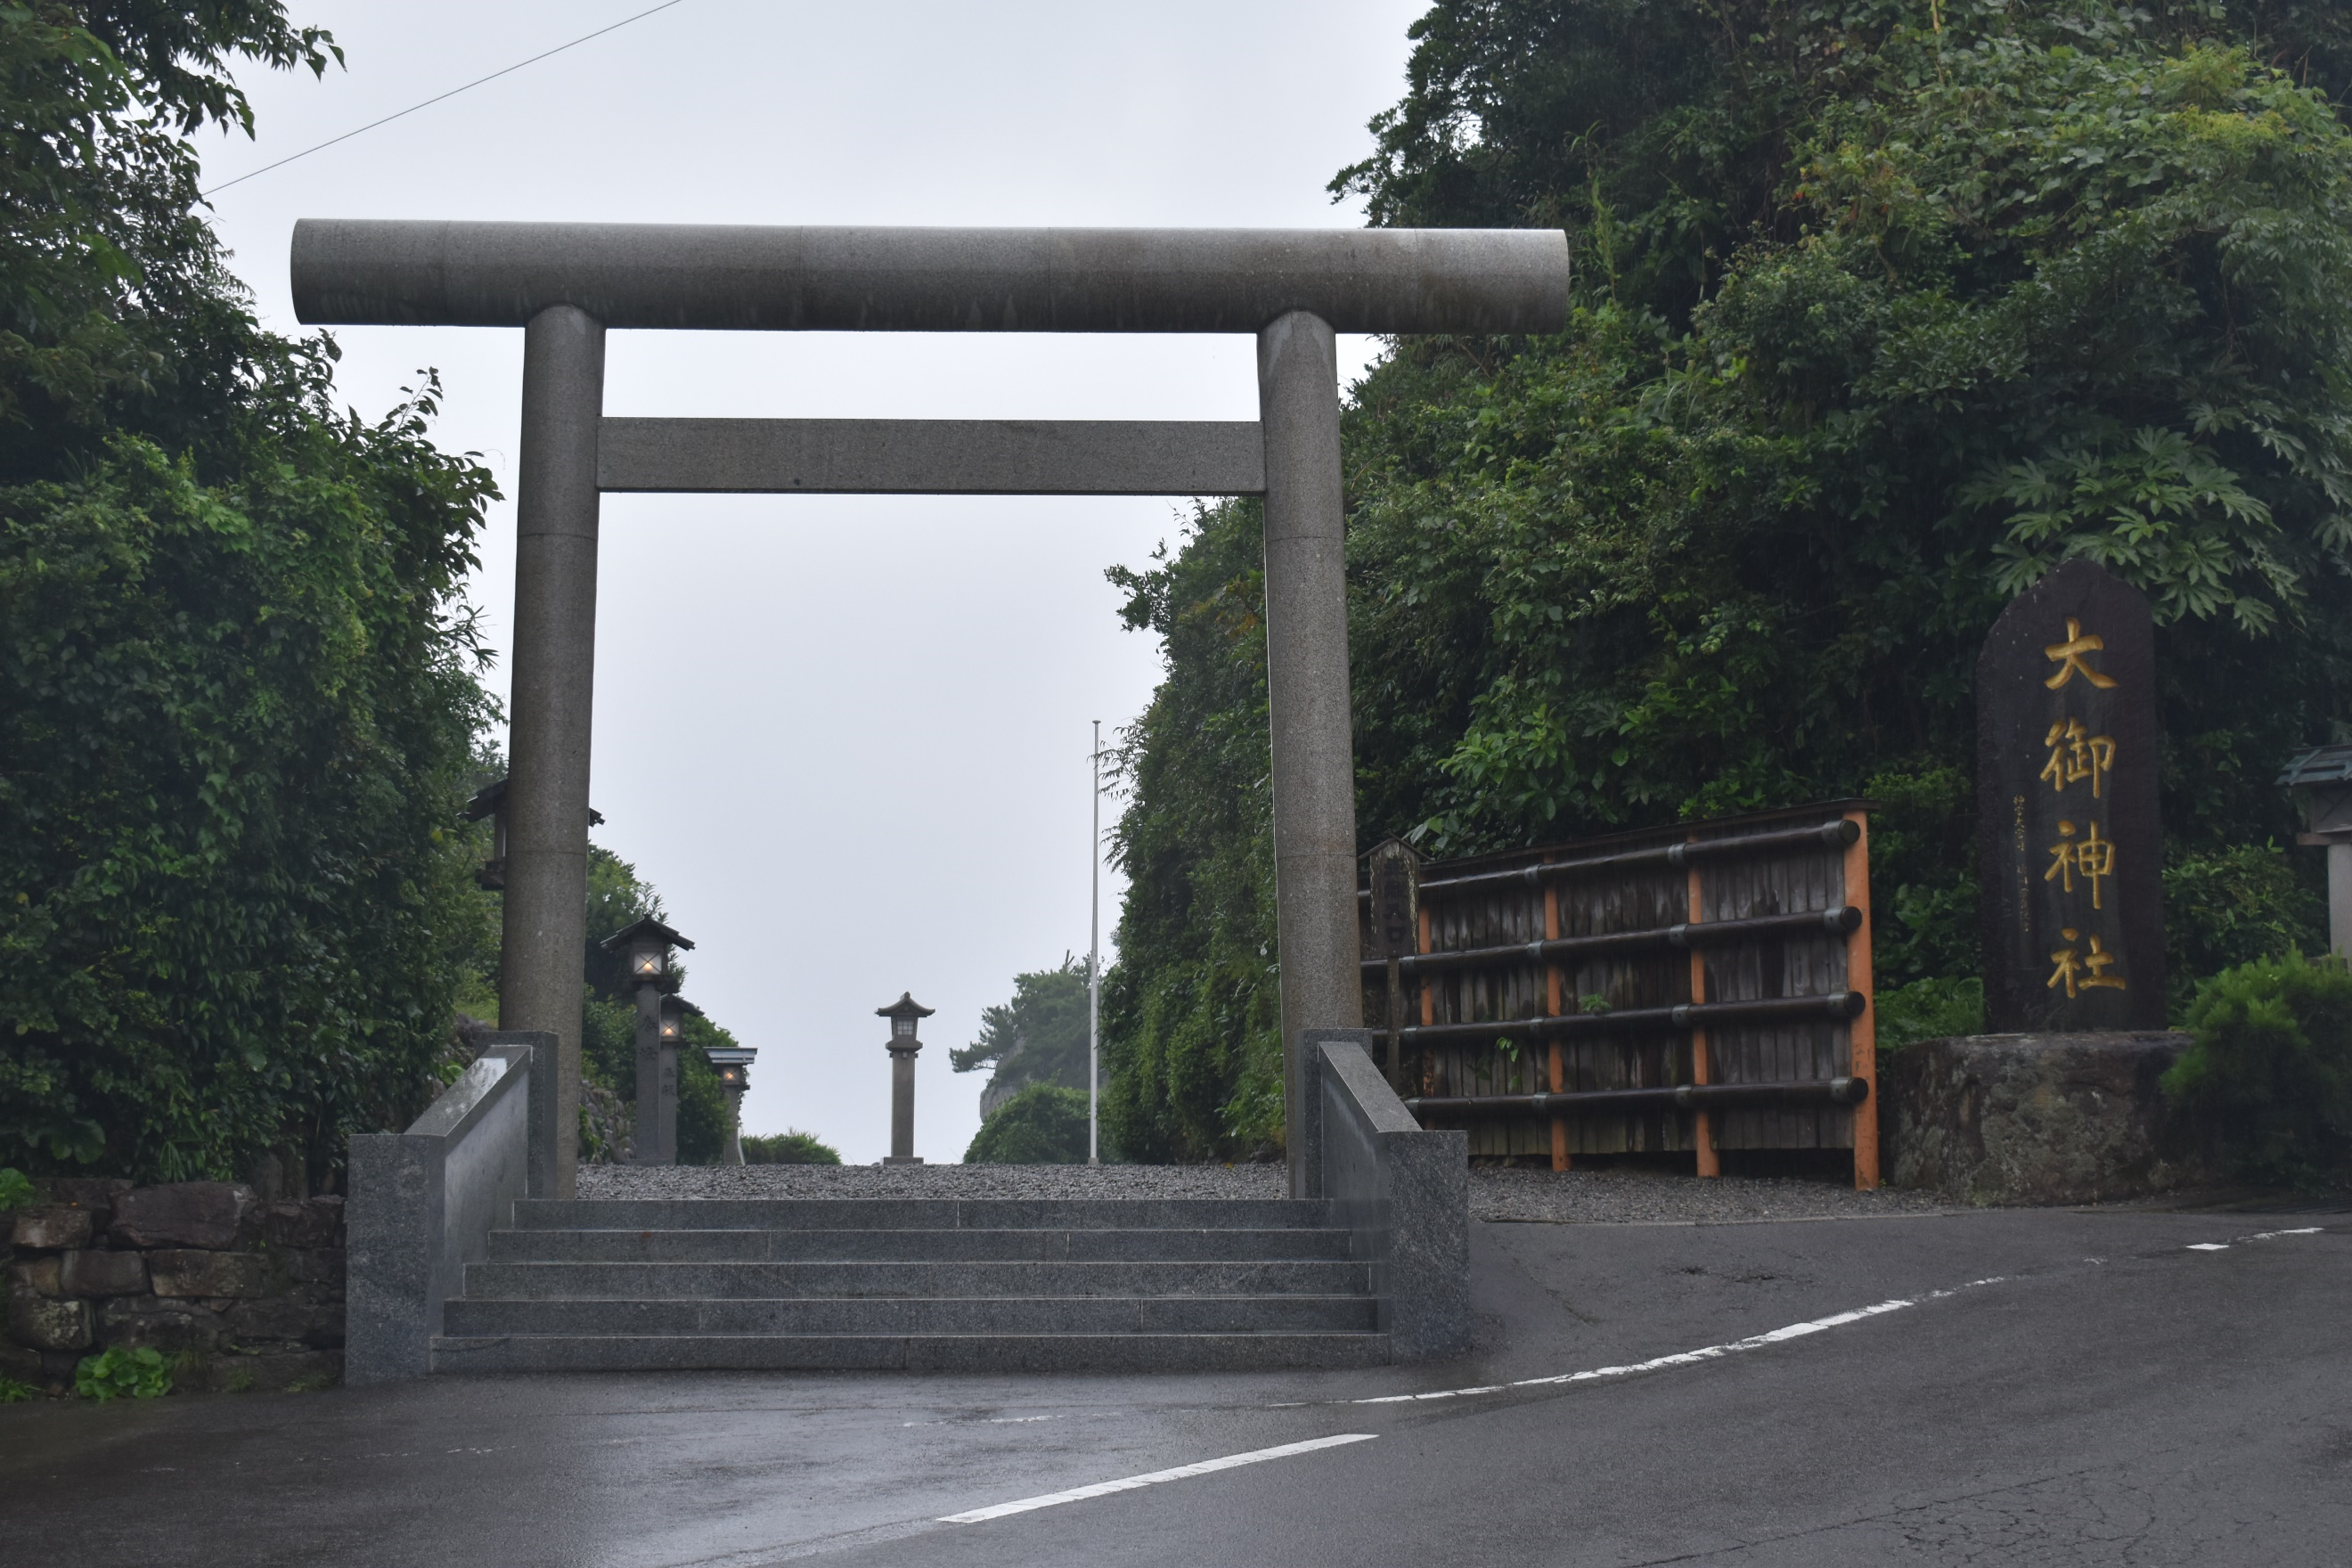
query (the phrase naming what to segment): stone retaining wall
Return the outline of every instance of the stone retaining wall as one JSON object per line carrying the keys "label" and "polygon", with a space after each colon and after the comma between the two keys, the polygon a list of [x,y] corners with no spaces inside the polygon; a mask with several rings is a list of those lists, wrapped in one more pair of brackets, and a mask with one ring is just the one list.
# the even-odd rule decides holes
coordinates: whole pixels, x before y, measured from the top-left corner
{"label": "stone retaining wall", "polygon": [[2214,1181],[2211,1152],[2197,1128],[2166,1102],[2158,1080],[2191,1041],[2185,1033],[2154,1032],[1977,1036],[1924,1041],[1883,1055],[1880,1061],[1882,1163],[1891,1182],[1970,1204],[2076,1205],[2156,1197],[2205,1185]]}
{"label": "stone retaining wall", "polygon": [[268,1202],[245,1184],[205,1182],[140,1187],[117,1180],[52,1178],[42,1183],[45,1203],[0,1215],[10,1226],[12,1246],[4,1332],[0,1332],[0,1373],[54,1391],[70,1388],[79,1360],[106,1349],[151,1347],[183,1358],[175,1386],[232,1391],[323,1384],[341,1376],[344,1327],[344,1232],[341,1197]]}

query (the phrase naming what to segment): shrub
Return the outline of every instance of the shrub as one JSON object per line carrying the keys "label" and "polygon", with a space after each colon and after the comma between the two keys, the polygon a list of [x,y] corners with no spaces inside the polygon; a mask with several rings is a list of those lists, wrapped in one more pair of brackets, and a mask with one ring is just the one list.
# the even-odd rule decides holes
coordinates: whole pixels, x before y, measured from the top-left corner
{"label": "shrub", "polygon": [[809,1133],[792,1131],[781,1135],[758,1136],[747,1135],[740,1139],[746,1164],[842,1164],[838,1152]]}
{"label": "shrub", "polygon": [[2222,1139],[2225,1156],[2236,1173],[2257,1182],[2312,1185],[2343,1171],[2352,1132],[2352,972],[2332,958],[2312,963],[2293,951],[2281,958],[2263,959],[2225,971],[2199,986],[2188,1017],[2195,1042],[2162,1079],[2167,1095],[2211,1121]]}
{"label": "shrub", "polygon": [[[2199,982],[2231,967],[2297,951],[2324,952],[2327,942],[2324,896],[2303,879],[2286,852],[2269,845],[2247,845],[2177,858],[2163,871],[2168,950],[2167,962],[2169,1011],[2176,1019],[2187,1015]],[[2311,868],[2317,871],[2319,857],[2313,856]]]}
{"label": "shrub", "polygon": [[0,1375],[0,1405],[5,1405],[25,1402],[33,1398],[37,1391],[32,1385],[9,1376]]}
{"label": "shrub", "polygon": [[0,1212],[28,1205],[36,1202],[39,1194],[33,1182],[20,1171],[11,1167],[0,1167]]}
{"label": "shrub", "polygon": [[1984,999],[1982,981],[1977,977],[1944,978],[1932,976],[1876,992],[1876,1043],[1882,1050],[1893,1050],[1927,1039],[1972,1035],[1983,1033]]}
{"label": "shrub", "polygon": [[1084,1163],[1087,1157],[1088,1096],[1079,1090],[1034,1083],[999,1107],[984,1122],[964,1156],[964,1163],[1034,1164]]}
{"label": "shrub", "polygon": [[116,1347],[83,1359],[76,1367],[75,1392],[84,1397],[103,1401],[121,1396],[152,1399],[171,1392],[173,1364],[154,1348],[130,1349]]}

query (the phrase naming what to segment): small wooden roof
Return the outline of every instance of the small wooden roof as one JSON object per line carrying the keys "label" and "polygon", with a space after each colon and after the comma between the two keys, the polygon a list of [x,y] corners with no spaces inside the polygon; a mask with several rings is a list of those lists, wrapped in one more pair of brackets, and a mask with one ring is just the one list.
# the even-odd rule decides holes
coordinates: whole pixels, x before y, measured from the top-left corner
{"label": "small wooden roof", "polygon": [[2352,781],[2352,744],[2338,744],[2316,748],[2299,754],[2291,760],[2275,782],[2280,786],[2293,787]]}
{"label": "small wooden roof", "polygon": [[598,944],[608,952],[619,952],[625,951],[639,935],[650,935],[657,938],[667,944],[691,951],[697,944],[659,920],[647,916],[632,922]]}

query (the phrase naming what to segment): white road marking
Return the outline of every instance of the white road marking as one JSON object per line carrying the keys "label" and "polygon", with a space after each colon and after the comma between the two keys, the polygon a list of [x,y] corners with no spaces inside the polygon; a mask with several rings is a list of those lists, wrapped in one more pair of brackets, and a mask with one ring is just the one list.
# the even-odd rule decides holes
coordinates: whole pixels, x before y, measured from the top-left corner
{"label": "white road marking", "polygon": [[2309,1226],[2252,1234],[2232,1238],[2232,1243],[2206,1243],[2188,1244],[2185,1249],[2204,1252],[2216,1252],[2229,1249],[2235,1242],[2253,1242],[2284,1237],[2324,1234],[2325,1226]]}
{"label": "white road marking", "polygon": [[1823,1318],[1789,1325],[1743,1339],[1630,1363],[1486,1385],[1341,1401],[1345,1405],[1392,1405],[1477,1396],[1522,1389],[1611,1380],[1668,1368],[1696,1364],[1815,1334],[1912,1307],[1926,1301],[1951,1297],[1960,1291],[2000,1284],[2011,1277],[1992,1277],[1909,1299],[1891,1300]]}
{"label": "white road marking", "polygon": [[1335,1447],[1372,1440],[1377,1434],[1346,1434],[1276,1447],[1003,1503],[940,1518],[941,1523],[969,1524],[1198,1476]]}

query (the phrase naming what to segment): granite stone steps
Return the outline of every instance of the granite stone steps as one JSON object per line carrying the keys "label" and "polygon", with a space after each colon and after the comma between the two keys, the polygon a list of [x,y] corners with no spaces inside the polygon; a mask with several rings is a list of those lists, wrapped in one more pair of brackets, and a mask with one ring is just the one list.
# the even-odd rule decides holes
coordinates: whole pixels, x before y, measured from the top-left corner
{"label": "granite stone steps", "polygon": [[1370,1331],[1376,1328],[1377,1303],[1366,1296],[1192,1296],[1150,1297],[722,1298],[605,1300],[461,1300],[447,1303],[445,1328],[451,1335],[478,1336],[519,1333],[654,1335],[1241,1333],[1274,1331]]}
{"label": "granite stone steps", "polygon": [[1324,1204],[1258,1199],[596,1199],[516,1204],[512,1226],[492,1233],[486,1259],[466,1265],[463,1294],[447,1301],[432,1358],[440,1372],[691,1369],[1238,1370],[1376,1365],[1391,1359],[1370,1263],[1349,1257],[1350,1238]]}
{"label": "granite stone steps", "polygon": [[507,1229],[490,1234],[488,1261],[675,1263],[679,1262],[1037,1260],[1041,1261],[1346,1259],[1349,1251],[1349,1233],[1336,1229],[816,1229],[796,1230],[740,1227],[706,1229]]}
{"label": "granite stone steps", "polygon": [[494,1337],[442,1336],[436,1341],[435,1370],[445,1373],[720,1370],[954,1372],[992,1373],[1076,1372],[1182,1373],[1358,1368],[1387,1364],[1391,1358],[1388,1335],[1375,1332],[1138,1333],[908,1335],[515,1335]]}
{"label": "granite stone steps", "polygon": [[1330,1205],[1314,1201],[1240,1199],[690,1198],[686,1199],[530,1200],[515,1205],[515,1229],[688,1229],[704,1228],[833,1229],[1322,1229],[1333,1226]]}
{"label": "granite stone steps", "polygon": [[464,1294],[495,1299],[565,1300],[1160,1296],[1370,1293],[1370,1265],[1349,1260],[1190,1260],[1086,1262],[1015,1260],[671,1263],[494,1262],[468,1265]]}

